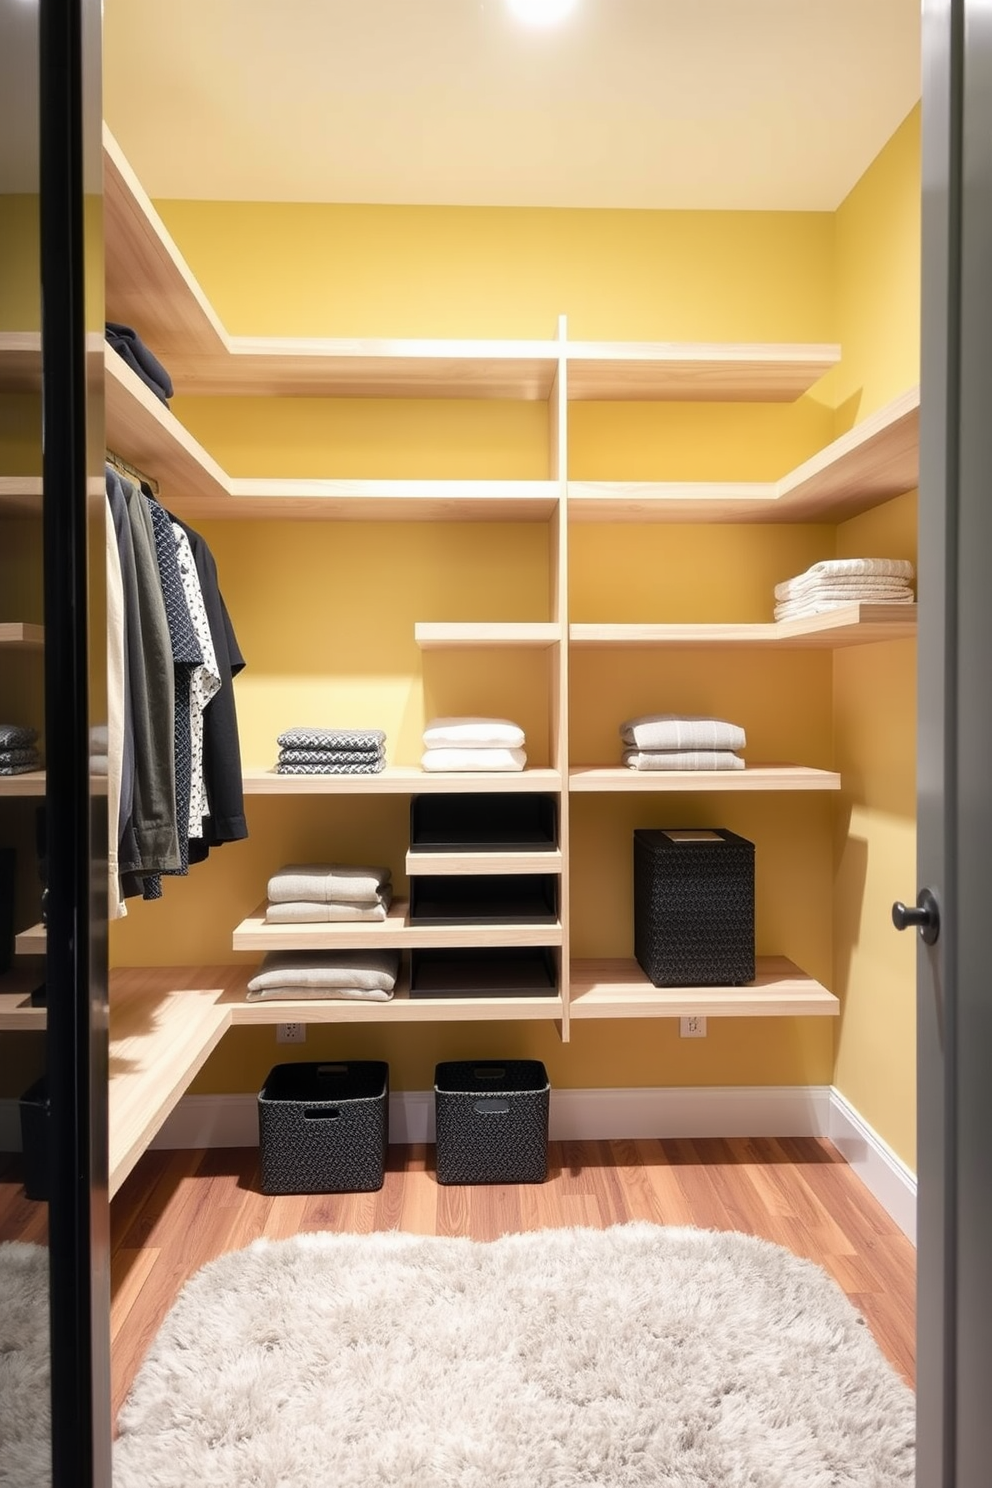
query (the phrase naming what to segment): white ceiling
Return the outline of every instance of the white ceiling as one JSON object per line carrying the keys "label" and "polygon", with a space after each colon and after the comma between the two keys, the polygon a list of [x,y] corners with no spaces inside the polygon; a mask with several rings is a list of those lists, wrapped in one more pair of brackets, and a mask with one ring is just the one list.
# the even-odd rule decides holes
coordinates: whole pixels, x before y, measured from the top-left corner
{"label": "white ceiling", "polygon": [[569,20],[551,31],[523,27],[498,0],[105,0],[105,109],[108,122],[151,196],[169,198],[453,204],[831,210],[837,206],[920,96],[920,0],[579,0]]}

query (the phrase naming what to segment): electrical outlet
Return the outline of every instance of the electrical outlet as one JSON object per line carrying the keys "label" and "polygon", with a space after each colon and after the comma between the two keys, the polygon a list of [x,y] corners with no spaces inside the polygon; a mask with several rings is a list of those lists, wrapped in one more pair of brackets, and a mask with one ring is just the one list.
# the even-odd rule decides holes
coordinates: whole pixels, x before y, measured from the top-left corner
{"label": "electrical outlet", "polygon": [[306,1041],[306,1025],[299,1022],[290,1022],[276,1024],[276,1042],[285,1044],[294,1043],[302,1043]]}
{"label": "electrical outlet", "polygon": [[705,1038],[707,1034],[707,1021],[706,1016],[695,1016],[680,1017],[680,1038]]}

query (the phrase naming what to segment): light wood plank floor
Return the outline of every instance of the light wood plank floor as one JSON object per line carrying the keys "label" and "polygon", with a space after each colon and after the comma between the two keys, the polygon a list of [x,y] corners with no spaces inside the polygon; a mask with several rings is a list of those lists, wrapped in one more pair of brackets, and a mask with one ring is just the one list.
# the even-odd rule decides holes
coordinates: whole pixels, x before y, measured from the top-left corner
{"label": "light wood plank floor", "polygon": [[[505,1232],[572,1225],[604,1226],[634,1220],[744,1231],[774,1241],[822,1265],[863,1312],[884,1352],[911,1385],[915,1379],[915,1250],[827,1140],[808,1139],[710,1139],[551,1143],[549,1179],[544,1185],[440,1187],[433,1177],[433,1148],[392,1146],[384,1186],[378,1193],[267,1198],[258,1193],[258,1149],[148,1152],[112,1202],[114,1415],[160,1323],[185,1280],[208,1261],[263,1235],[278,1238],[316,1229],[359,1232],[398,1228],[423,1234],[464,1235],[485,1241]],[[0,1239],[44,1239],[44,1208],[24,1200],[15,1165],[0,1158]]]}

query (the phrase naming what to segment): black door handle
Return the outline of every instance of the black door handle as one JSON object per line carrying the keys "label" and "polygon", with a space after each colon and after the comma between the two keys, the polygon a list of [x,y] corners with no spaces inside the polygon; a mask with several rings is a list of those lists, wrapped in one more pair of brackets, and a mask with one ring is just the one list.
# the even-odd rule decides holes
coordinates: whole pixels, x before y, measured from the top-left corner
{"label": "black door handle", "polygon": [[940,924],[939,906],[935,897],[929,889],[922,889],[918,894],[916,907],[909,907],[898,900],[892,907],[892,921],[896,928],[901,931],[913,926],[917,926],[921,939],[928,945],[934,944],[939,936]]}

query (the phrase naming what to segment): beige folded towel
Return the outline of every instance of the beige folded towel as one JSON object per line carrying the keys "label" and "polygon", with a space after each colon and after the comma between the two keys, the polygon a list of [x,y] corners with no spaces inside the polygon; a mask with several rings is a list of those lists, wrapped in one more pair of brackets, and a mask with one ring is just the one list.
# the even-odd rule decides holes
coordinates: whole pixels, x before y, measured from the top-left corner
{"label": "beige folded towel", "polygon": [[465,748],[439,748],[426,750],[421,759],[421,766],[425,771],[434,772],[483,771],[485,772],[520,771],[525,767],[527,757],[524,749],[495,747]]}
{"label": "beige folded towel", "polygon": [[471,747],[488,747],[519,748],[524,745],[525,739],[524,731],[516,724],[507,719],[472,717],[439,717],[430,721],[424,730],[423,741],[424,749]]}
{"label": "beige folded towel", "polygon": [[392,897],[391,890],[387,885],[378,904],[349,902],[320,903],[301,901],[282,903],[271,903],[266,907],[265,922],[280,924],[366,922],[385,922]]}
{"label": "beige folded towel", "polygon": [[645,771],[675,770],[680,771],[715,771],[740,770],[745,768],[745,761],[731,751],[648,751],[624,750],[623,761],[629,768]]}
{"label": "beige folded towel", "polygon": [[775,586],[775,598],[780,601],[793,597],[794,591],[803,588],[811,583],[832,582],[838,579],[872,579],[876,580],[895,579],[909,582],[915,577],[914,565],[909,560],[877,558],[842,558],[818,562],[802,573]]}
{"label": "beige folded towel", "polygon": [[247,999],[253,1001],[278,998],[321,997],[385,1001],[391,999],[399,971],[400,956],[398,951],[349,952],[273,952],[266,955],[257,974],[248,982]]}
{"label": "beige folded towel", "polygon": [[267,888],[267,898],[274,903],[310,902],[315,903],[379,903],[382,891],[390,881],[391,873],[389,867],[372,867],[356,865],[315,863],[286,865],[270,878]]}
{"label": "beige folded towel", "polygon": [[743,749],[746,744],[745,731],[737,725],[720,720],[702,717],[657,714],[643,716],[626,721],[620,728],[621,739],[625,744],[643,751],[718,751]]}

